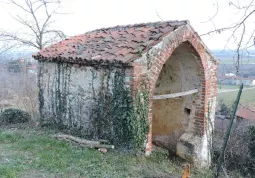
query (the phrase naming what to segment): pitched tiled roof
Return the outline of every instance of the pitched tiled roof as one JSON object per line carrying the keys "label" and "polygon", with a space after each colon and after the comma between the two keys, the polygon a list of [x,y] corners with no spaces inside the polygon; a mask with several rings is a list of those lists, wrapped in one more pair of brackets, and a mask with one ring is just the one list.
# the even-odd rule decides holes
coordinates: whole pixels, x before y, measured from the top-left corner
{"label": "pitched tiled roof", "polygon": [[128,63],[137,58],[143,53],[159,42],[165,36],[179,27],[187,24],[187,21],[167,21],[163,22],[147,23],[123,26],[118,26],[109,28],[105,28],[92,31],[81,35],[75,36],[60,42],[41,50],[41,51],[33,56],[35,59],[43,61],[58,61],[76,63],[99,62],[104,62],[106,63],[111,62]]}

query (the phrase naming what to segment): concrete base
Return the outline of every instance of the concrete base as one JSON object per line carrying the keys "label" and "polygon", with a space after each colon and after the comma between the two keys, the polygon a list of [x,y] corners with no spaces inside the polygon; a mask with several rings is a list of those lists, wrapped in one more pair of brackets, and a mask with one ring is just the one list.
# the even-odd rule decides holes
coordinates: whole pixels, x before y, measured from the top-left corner
{"label": "concrete base", "polygon": [[184,159],[185,159],[193,163],[195,167],[203,168],[207,168],[209,167],[211,163],[210,146],[210,141],[208,142],[206,135],[205,135],[201,137],[197,136],[192,133],[184,133],[180,138],[177,143],[177,155]]}

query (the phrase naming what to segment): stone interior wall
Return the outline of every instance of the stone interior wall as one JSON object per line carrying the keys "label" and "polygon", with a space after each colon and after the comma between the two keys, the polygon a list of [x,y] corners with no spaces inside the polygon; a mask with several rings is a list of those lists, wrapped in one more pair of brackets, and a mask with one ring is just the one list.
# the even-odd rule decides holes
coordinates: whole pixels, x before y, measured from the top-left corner
{"label": "stone interior wall", "polygon": [[153,95],[159,95],[168,94],[191,90],[192,89],[198,89],[200,93],[185,96],[176,98],[153,100],[152,115],[152,138],[154,144],[171,150],[176,151],[177,142],[181,135],[193,129],[193,122],[196,110],[195,104],[197,99],[199,101],[201,94],[201,69],[198,63],[198,58],[196,54],[192,48],[184,43],[177,47],[171,56],[166,62],[163,66],[157,81],[155,90]]}

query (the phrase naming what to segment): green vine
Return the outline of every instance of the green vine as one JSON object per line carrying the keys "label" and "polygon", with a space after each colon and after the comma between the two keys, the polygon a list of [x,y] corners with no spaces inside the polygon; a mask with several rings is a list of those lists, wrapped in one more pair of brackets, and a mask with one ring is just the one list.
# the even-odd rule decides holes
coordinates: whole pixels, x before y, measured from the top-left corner
{"label": "green vine", "polygon": [[108,84],[110,76],[111,71],[108,71],[108,74],[103,76],[101,85],[101,89],[98,95],[95,99],[96,101],[93,107],[93,120],[92,118],[93,126],[93,139],[107,139],[111,141],[115,145],[124,147],[129,148],[141,148],[145,141],[149,131],[148,112],[148,92],[144,85],[143,86],[140,91],[136,91],[134,99],[133,99],[131,91],[129,88],[125,87],[125,69],[117,69],[114,73],[112,92],[111,93],[109,88],[105,88],[103,82],[106,76]]}
{"label": "green vine", "polygon": [[136,92],[135,98],[134,109],[134,117],[132,121],[133,138],[134,146],[137,148],[141,148],[143,145],[145,140],[148,135],[149,131],[148,111],[149,101],[149,97],[148,90],[145,84],[145,81],[142,81],[142,83],[141,90]]}
{"label": "green vine", "polygon": [[[142,81],[140,88],[133,92],[130,87],[126,85],[125,76],[126,78],[126,68],[101,67],[95,68],[91,70],[92,74],[91,92],[92,98],[87,98],[86,92],[82,87],[78,86],[77,91],[71,92],[70,85],[71,65],[57,64],[53,76],[51,89],[47,94],[45,90],[40,90],[39,95],[41,106],[40,112],[42,116],[47,117],[54,127],[65,131],[66,132],[89,139],[106,139],[118,147],[124,147],[130,149],[143,147],[149,132],[148,109],[149,98],[148,97],[148,90],[145,79]],[[46,104],[43,97],[45,94],[49,96],[50,103]],[[96,89],[94,81],[100,80],[100,87]],[[101,77],[99,77],[98,73],[102,73]],[[90,103],[88,108],[83,107],[88,106],[88,102]],[[84,115],[89,117],[84,119]],[[43,87],[39,86],[39,90]]]}

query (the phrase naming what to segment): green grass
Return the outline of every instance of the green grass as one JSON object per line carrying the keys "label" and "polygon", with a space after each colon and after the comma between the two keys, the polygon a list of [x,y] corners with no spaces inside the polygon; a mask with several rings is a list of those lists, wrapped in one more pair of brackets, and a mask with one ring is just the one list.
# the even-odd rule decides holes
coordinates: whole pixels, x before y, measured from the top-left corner
{"label": "green grass", "polygon": [[[225,84],[219,85],[218,83],[218,91],[224,90],[227,89],[239,89],[240,87],[241,86],[235,85],[229,85]],[[251,86],[244,86],[244,88],[251,88]]]}
{"label": "green grass", "polygon": [[[235,100],[237,96],[238,91],[230,91],[232,92],[218,93],[217,97],[217,101],[223,100],[224,103],[228,105],[232,104]],[[255,101],[255,89],[251,89],[249,90],[243,90],[240,101],[240,103],[254,103]]]}
{"label": "green grass", "polygon": [[[110,150],[106,153],[102,153],[94,149],[82,148],[63,141],[56,140],[50,137],[50,133],[41,130],[25,129],[26,130],[18,129],[14,130],[8,129],[2,129],[0,132],[0,177],[3,178],[28,177],[65,177],[69,178],[76,177],[153,177],[180,177],[181,173],[181,164],[184,162],[180,162],[175,159],[169,161],[166,151],[159,150],[154,152],[150,157],[145,157],[143,154],[137,155],[133,153]],[[211,171],[205,170],[202,173],[192,169],[193,177],[211,177]]]}

